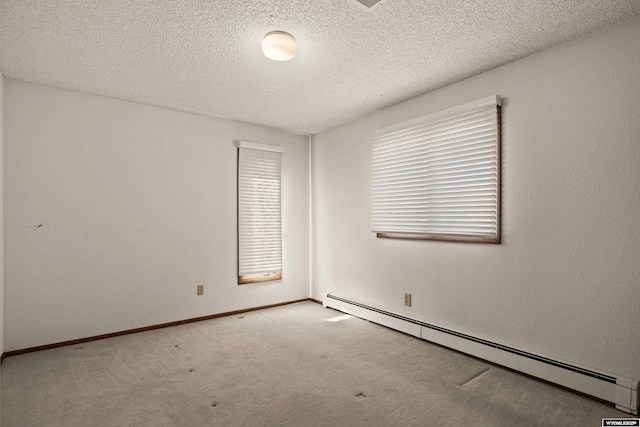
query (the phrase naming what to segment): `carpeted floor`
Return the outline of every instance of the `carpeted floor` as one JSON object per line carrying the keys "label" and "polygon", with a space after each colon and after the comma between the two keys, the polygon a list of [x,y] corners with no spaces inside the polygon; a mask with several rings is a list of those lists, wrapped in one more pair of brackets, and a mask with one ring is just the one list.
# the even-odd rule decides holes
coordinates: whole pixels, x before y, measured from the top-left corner
{"label": "carpeted floor", "polygon": [[341,426],[600,426],[602,417],[630,417],[612,406],[374,324],[307,302],[281,307],[7,358],[2,365],[2,426],[296,426],[300,425]]}

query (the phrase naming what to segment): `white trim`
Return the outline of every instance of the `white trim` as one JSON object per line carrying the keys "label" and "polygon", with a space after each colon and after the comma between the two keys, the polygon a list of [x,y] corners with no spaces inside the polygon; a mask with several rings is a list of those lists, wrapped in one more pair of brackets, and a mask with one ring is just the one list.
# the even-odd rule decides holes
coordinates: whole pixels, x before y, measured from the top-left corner
{"label": "white trim", "polygon": [[314,246],[313,229],[314,225],[313,206],[313,174],[312,165],[313,161],[312,154],[313,146],[312,135],[308,134],[308,193],[309,201],[308,205],[309,211],[309,216],[308,221],[309,230],[308,234],[309,238],[308,246],[309,250],[309,256],[308,260],[309,264],[309,297],[313,299],[314,289],[314,270],[313,266],[314,262]]}
{"label": "white trim", "polygon": [[[461,337],[474,338],[455,330],[456,335],[445,332],[448,328],[432,325],[420,320],[389,312],[380,308],[365,304],[347,300],[324,294],[323,306],[347,313],[449,348],[501,365],[598,398],[615,404],[617,409],[637,415],[639,407],[638,394],[639,382],[634,380],[560,360],[537,355],[538,360],[522,354],[536,355],[515,349],[509,351]],[[615,380],[615,384],[588,374],[577,372],[581,369]],[[557,364],[550,365],[549,360]],[[547,363],[539,359],[546,359]]]}
{"label": "white trim", "polygon": [[478,108],[494,105],[501,105],[501,98],[496,95],[491,96],[443,110],[424,116],[374,131],[372,134],[374,138],[389,133],[405,129],[409,127],[424,125],[438,120],[444,117],[448,117],[463,112]]}
{"label": "white trim", "polygon": [[283,147],[273,145],[243,141],[238,141],[236,145],[238,148],[242,148],[258,150],[275,152],[284,153]]}

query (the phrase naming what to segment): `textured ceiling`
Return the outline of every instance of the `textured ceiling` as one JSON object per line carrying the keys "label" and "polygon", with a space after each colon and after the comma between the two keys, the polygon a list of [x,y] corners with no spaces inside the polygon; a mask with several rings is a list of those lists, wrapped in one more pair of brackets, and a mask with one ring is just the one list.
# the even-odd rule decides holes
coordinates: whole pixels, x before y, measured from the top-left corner
{"label": "textured ceiling", "polygon": [[[2,0],[2,72],[5,77],[196,113],[301,132],[316,133],[363,116],[368,113],[493,68],[582,35],[640,15],[640,0],[384,0],[369,10],[351,0],[282,1],[193,0]],[[297,58],[285,63],[269,61],[261,52],[261,40],[267,32],[280,29],[294,35],[299,45]]]}

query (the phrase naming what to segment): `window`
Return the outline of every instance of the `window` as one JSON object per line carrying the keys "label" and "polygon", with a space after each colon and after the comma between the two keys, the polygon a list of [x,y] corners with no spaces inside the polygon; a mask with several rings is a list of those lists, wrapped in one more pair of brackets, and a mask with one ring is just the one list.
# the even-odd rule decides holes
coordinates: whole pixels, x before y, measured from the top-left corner
{"label": "window", "polygon": [[379,130],[373,134],[372,202],[373,206],[372,228],[378,237],[385,237],[493,243],[500,243],[500,97],[494,96]]}
{"label": "window", "polygon": [[279,147],[242,141],[238,145],[238,284],[242,284],[282,279],[282,234],[281,211],[281,159],[283,150]]}

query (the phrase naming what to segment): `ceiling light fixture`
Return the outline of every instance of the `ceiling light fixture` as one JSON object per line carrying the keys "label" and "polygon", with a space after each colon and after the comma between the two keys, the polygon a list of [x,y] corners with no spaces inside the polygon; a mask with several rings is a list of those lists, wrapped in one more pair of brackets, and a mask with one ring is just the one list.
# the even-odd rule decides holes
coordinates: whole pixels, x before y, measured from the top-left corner
{"label": "ceiling light fixture", "polygon": [[292,35],[282,31],[275,31],[267,33],[262,43],[263,53],[269,58],[276,61],[287,61],[295,57],[297,50],[297,45]]}

